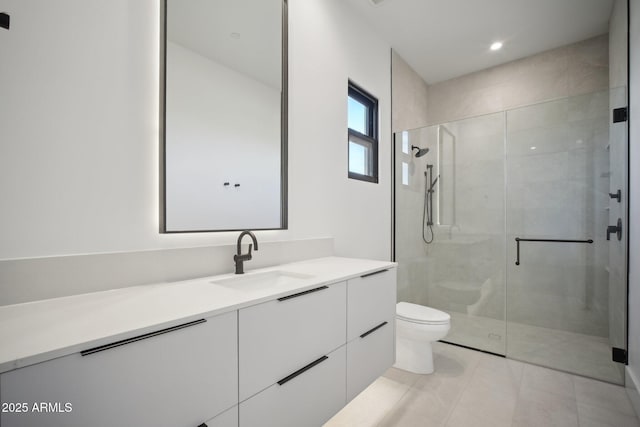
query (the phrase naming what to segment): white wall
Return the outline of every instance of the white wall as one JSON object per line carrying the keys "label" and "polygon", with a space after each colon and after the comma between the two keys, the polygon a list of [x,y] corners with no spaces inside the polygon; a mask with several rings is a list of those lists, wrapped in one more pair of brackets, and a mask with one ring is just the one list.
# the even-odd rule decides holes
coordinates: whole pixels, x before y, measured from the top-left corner
{"label": "white wall", "polygon": [[[3,132],[0,147],[0,259],[227,244],[234,243],[238,233],[163,235],[158,233],[159,154],[158,132],[159,2],[154,0],[0,0],[0,8],[12,15],[12,30],[0,32],[0,47],[3,57],[0,69],[0,128]],[[261,241],[289,240],[322,236],[334,236],[336,255],[390,259],[390,49],[340,0],[295,0],[290,2],[289,230],[258,233]],[[347,82],[349,77],[380,99],[380,183],[376,185],[347,179]]]}
{"label": "white wall", "polygon": [[[630,23],[629,49],[630,73],[629,78],[630,100],[630,158],[629,219],[635,219],[640,218],[640,52],[640,0],[631,0],[629,5]],[[636,221],[630,221],[629,230],[629,323],[629,364],[627,368],[628,379],[633,379],[635,386],[627,380],[627,387],[636,389],[630,392],[636,411],[640,417],[640,397],[637,392],[640,385],[640,227]]]}
{"label": "white wall", "polygon": [[[391,209],[390,87],[390,47],[371,30],[340,0],[295,0],[290,2],[290,116],[290,138],[289,189],[294,199],[290,202],[290,224],[293,230],[309,230],[318,229],[335,237],[336,254],[383,259],[390,259]],[[379,184],[347,179],[347,94],[349,78],[379,100],[380,120]]]}
{"label": "white wall", "polygon": [[280,226],[281,93],[279,88],[272,87],[214,61],[176,43],[167,42],[166,133],[166,215],[167,229],[172,231],[195,230],[259,228],[276,228]]}

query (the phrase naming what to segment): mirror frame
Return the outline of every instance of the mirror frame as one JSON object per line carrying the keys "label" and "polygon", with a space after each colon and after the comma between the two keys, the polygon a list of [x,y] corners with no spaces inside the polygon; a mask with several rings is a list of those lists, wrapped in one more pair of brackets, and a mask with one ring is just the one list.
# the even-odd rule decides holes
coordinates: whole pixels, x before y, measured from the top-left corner
{"label": "mirror frame", "polygon": [[160,108],[159,123],[159,137],[160,141],[159,162],[160,180],[159,209],[160,215],[159,228],[160,234],[219,232],[241,231],[246,229],[255,230],[288,230],[288,0],[281,0],[282,6],[282,38],[281,61],[281,83],[282,87],[281,96],[281,131],[280,200],[280,227],[268,228],[256,228],[226,229],[188,230],[173,231],[166,228],[166,135],[165,127],[166,119],[166,57],[167,35],[167,0],[160,0],[160,30],[159,103]]}

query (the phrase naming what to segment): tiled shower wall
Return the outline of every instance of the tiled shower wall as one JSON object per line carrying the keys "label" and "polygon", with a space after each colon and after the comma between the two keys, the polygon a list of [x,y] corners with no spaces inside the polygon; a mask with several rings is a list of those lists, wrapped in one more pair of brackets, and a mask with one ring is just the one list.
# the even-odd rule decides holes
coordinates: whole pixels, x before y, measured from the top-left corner
{"label": "tiled shower wall", "polygon": [[392,102],[393,106],[392,110],[392,131],[397,132],[402,130],[419,128],[427,125],[428,85],[397,52],[392,51]]}
{"label": "tiled shower wall", "polygon": [[[465,311],[465,285],[474,284],[492,288],[491,296],[482,301],[481,316],[504,321],[505,254],[511,247],[505,248],[504,230],[504,133],[505,113],[489,114],[539,102],[608,89],[608,38],[607,34],[447,81],[427,86],[425,108],[411,98],[404,102],[402,87],[420,87],[399,57],[393,59],[394,115],[393,129],[397,131],[405,129],[396,112],[401,111],[412,116],[411,123],[446,123],[457,136],[457,219],[455,225],[435,227],[436,234],[444,237],[435,245],[425,245],[420,237],[424,195],[424,172],[426,163],[435,163],[436,126],[410,131],[411,143],[432,149],[428,155],[420,159],[401,153],[401,136],[396,136],[396,182],[401,182],[400,161],[408,164],[409,186],[396,185],[396,260],[400,261],[398,289],[399,299],[456,311]],[[607,322],[599,321],[606,310],[606,295],[601,295],[602,289],[589,290],[592,303],[598,292],[597,319],[585,323],[590,326],[580,332],[606,335]],[[586,132],[607,133],[606,126],[599,131],[587,128]],[[567,325],[572,324],[575,331],[576,319],[567,319]],[[440,292],[443,283],[449,287],[449,292]],[[486,116],[460,121],[456,120],[480,115]],[[597,103],[601,97],[583,102]],[[543,174],[533,176],[534,182]],[[437,210],[437,196],[433,206]]]}
{"label": "tiled shower wall", "polygon": [[[396,194],[395,221],[397,234],[396,240],[401,239],[408,243],[402,246],[396,245],[395,259],[407,259],[398,266],[398,301],[422,301],[426,305],[426,292],[423,286],[408,286],[412,283],[421,283],[426,278],[428,269],[426,264],[427,260],[425,245],[416,233],[419,233],[421,217],[416,213],[421,212],[423,199],[421,195],[420,185],[413,181],[410,190],[401,195]],[[427,121],[428,86],[422,79],[399,54],[394,51],[392,55],[392,128],[394,133],[403,130],[420,128],[426,125]],[[424,170],[424,161],[411,162],[411,173]],[[400,170],[396,170],[396,182],[401,179]],[[406,239],[401,236],[414,235],[416,238]]]}
{"label": "tiled shower wall", "polygon": [[[438,309],[490,319],[480,326],[477,334],[480,342],[477,347],[498,353],[505,353],[504,341],[486,341],[489,333],[498,338],[504,336],[505,243],[504,234],[505,221],[504,212],[504,112],[396,134],[396,139],[407,143],[396,143],[396,259],[399,263],[399,299],[430,306]],[[434,165],[434,177],[440,173],[439,184],[433,197],[434,241],[426,245],[421,237],[425,187],[424,172],[428,163]],[[449,137],[441,140],[445,144],[455,144],[455,160],[446,156],[450,151],[438,149],[438,132],[446,132]],[[455,321],[449,339],[462,344],[471,345],[467,340],[457,338],[464,327],[462,323]],[[429,154],[421,158],[414,158],[407,149],[411,144],[430,148]],[[455,215],[440,216],[439,202],[449,205],[455,204]],[[438,154],[442,154],[439,164],[452,163],[456,166],[452,175],[437,165]],[[455,189],[449,193],[442,190],[451,187],[455,178]],[[426,230],[426,238],[430,240],[430,230]],[[402,174],[403,162],[406,173]]]}
{"label": "tiled shower wall", "polygon": [[609,72],[608,33],[599,36],[544,52],[494,67],[431,85],[428,90],[428,124],[444,123],[460,119],[514,108],[553,99],[563,98],[602,90],[609,87]]}

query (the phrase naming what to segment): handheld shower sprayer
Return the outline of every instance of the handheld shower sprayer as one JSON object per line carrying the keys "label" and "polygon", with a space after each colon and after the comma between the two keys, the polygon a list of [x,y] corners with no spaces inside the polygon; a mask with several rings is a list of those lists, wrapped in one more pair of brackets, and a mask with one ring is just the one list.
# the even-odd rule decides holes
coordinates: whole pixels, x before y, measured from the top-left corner
{"label": "handheld shower sprayer", "polygon": [[[424,174],[425,178],[424,199],[422,229],[422,233],[423,241],[427,244],[433,243],[434,235],[433,227],[434,223],[433,218],[433,199],[434,187],[439,178],[439,174],[434,181],[433,176],[433,164],[427,164]],[[427,227],[430,232],[430,238],[427,238],[426,233]]]}
{"label": "handheld shower sprayer", "polygon": [[433,189],[439,178],[439,174],[433,181],[430,186],[428,191],[431,192],[433,192]]}

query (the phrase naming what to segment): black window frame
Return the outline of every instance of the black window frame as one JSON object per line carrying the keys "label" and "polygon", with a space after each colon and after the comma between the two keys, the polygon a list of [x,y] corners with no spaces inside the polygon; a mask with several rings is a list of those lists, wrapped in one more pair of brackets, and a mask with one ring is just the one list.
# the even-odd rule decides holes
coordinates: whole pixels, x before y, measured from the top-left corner
{"label": "black window frame", "polygon": [[[347,150],[348,163],[347,161],[348,178],[375,183],[379,183],[378,173],[379,169],[378,162],[379,157],[378,153],[379,149],[378,136],[378,99],[351,81],[350,79],[348,82],[348,96],[361,103],[367,108],[367,135],[348,127]],[[352,136],[370,144],[371,146],[371,175],[365,175],[353,172],[349,170],[349,157],[350,153],[349,146]]]}

